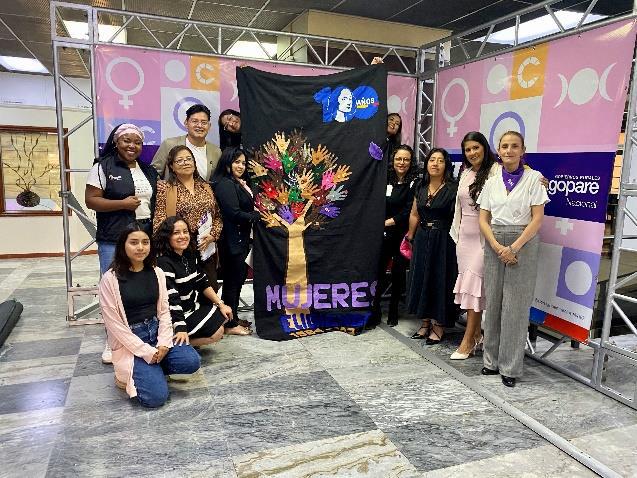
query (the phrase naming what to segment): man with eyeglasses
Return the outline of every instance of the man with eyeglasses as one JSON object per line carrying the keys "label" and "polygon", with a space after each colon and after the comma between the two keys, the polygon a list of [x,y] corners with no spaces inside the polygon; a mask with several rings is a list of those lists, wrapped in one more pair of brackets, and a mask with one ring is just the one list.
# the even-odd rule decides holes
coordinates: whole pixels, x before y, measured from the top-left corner
{"label": "man with eyeglasses", "polygon": [[204,104],[194,104],[186,112],[186,119],[184,123],[187,130],[187,134],[183,136],[174,137],[166,139],[162,142],[152,161],[152,165],[164,179],[167,178],[166,164],[168,153],[174,146],[181,145],[187,146],[192,152],[195,158],[197,171],[204,180],[207,180],[215,169],[221,155],[221,151],[219,147],[207,141],[206,137],[210,129],[210,110]]}

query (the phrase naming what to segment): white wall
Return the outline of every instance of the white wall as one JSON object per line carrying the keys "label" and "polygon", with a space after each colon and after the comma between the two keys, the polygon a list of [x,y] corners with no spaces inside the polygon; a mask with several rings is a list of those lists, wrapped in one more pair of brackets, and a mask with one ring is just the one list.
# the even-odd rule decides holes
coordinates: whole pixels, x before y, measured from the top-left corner
{"label": "white wall", "polygon": [[[43,76],[0,73],[0,125],[56,127],[55,99],[52,77]],[[59,253],[63,252],[63,229],[61,216],[11,217],[1,216],[0,221],[0,254]],[[69,164],[71,168],[90,168],[94,155],[92,122],[89,122],[68,138],[69,152]],[[90,115],[90,107],[82,97],[64,85],[63,94],[63,105],[68,106],[63,113],[64,128],[71,128]],[[71,250],[76,251],[91,238],[74,214],[70,219]],[[71,190],[84,207],[83,201],[86,173],[71,173]],[[90,85],[88,80],[72,80],[76,85],[90,97]]]}

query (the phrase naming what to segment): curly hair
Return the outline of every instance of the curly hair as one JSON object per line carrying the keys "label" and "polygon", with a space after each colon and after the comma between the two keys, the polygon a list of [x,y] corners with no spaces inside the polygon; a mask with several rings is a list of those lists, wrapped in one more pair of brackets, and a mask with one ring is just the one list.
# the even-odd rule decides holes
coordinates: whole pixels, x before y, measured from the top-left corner
{"label": "curly hair", "polygon": [[[130,258],[126,255],[125,244],[130,234],[136,232],[144,232],[147,236],[148,234],[143,225],[136,221],[134,221],[127,225],[118,238],[116,245],[113,261],[109,267],[115,274],[119,278],[123,277],[130,269],[132,264]],[[148,255],[143,262],[145,267],[155,267],[156,262],[152,247]]]}
{"label": "curly hair", "polygon": [[[170,239],[174,230],[175,224],[180,221],[187,225],[186,221],[179,215],[168,217],[161,223],[153,237],[153,247],[157,257],[167,255],[173,251],[173,250],[170,244]],[[189,242],[187,250],[194,252],[195,248],[192,238],[192,233],[189,229],[189,234],[191,235],[191,239]]]}
{"label": "curly hair", "polygon": [[178,179],[172,168],[172,166],[174,163],[176,155],[181,151],[185,150],[189,152],[193,159],[194,172],[193,176],[195,180],[199,179],[203,179],[199,174],[196,166],[196,162],[194,159],[194,155],[190,148],[184,145],[177,145],[172,148],[169,152],[167,157],[166,166],[168,169],[168,176],[167,181],[172,187],[177,183]]}
{"label": "curly hair", "polygon": [[418,168],[413,159],[413,150],[410,146],[405,144],[401,144],[393,151],[393,155],[391,159],[391,165],[388,174],[387,184],[392,185],[396,185],[398,182],[398,177],[396,171],[393,166],[393,161],[395,156],[398,151],[402,150],[407,151],[410,155],[411,160],[409,168],[403,179],[403,183],[408,183],[417,178],[419,174]]}
{"label": "curly hair", "polygon": [[491,168],[497,161],[495,156],[490,147],[487,139],[481,132],[473,131],[466,134],[463,138],[461,144],[461,150],[463,158],[462,162],[465,168],[471,168],[472,166],[468,160],[465,153],[465,144],[469,141],[473,141],[479,143],[482,147],[484,152],[484,156],[481,164],[476,174],[475,180],[469,187],[469,195],[473,203],[472,205],[477,211],[479,208],[477,200],[489,175]]}

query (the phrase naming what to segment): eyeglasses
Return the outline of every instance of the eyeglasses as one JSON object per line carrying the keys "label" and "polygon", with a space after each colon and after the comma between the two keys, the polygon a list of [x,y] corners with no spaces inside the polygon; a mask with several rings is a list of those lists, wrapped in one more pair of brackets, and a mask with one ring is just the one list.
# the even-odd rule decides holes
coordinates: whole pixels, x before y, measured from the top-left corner
{"label": "eyeglasses", "polygon": [[195,161],[193,157],[189,157],[187,158],[181,158],[174,160],[174,164],[179,165],[185,165]]}
{"label": "eyeglasses", "polygon": [[394,158],[394,162],[398,162],[409,163],[411,162],[411,159],[409,158]]}
{"label": "eyeglasses", "polygon": [[210,122],[206,120],[189,120],[190,123],[195,126],[199,125],[204,126],[210,125],[209,124]]}

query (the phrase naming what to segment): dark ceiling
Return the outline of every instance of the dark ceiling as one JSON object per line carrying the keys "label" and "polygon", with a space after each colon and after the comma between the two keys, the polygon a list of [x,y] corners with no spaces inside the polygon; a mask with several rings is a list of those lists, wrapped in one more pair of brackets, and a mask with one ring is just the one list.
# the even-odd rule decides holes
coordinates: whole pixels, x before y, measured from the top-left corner
{"label": "dark ceiling", "polygon": [[[222,1],[194,0],[71,0],[67,3],[82,4],[121,10],[258,28],[272,30],[281,30],[305,10],[312,9],[450,30],[460,32],[542,2],[518,0],[384,0],[380,1],[360,0],[229,0]],[[50,70],[52,66],[52,52],[50,38],[50,6],[48,0],[0,0],[0,55],[30,57],[27,48]],[[632,11],[633,0],[598,0],[594,6],[593,13],[613,16]],[[81,75],[83,68],[77,54],[63,54],[61,60],[67,75]],[[582,12],[589,6],[590,0],[564,0],[554,5],[554,10],[569,9]],[[347,32],[343,32],[343,37],[347,38]],[[546,13],[542,11],[534,15]]]}

